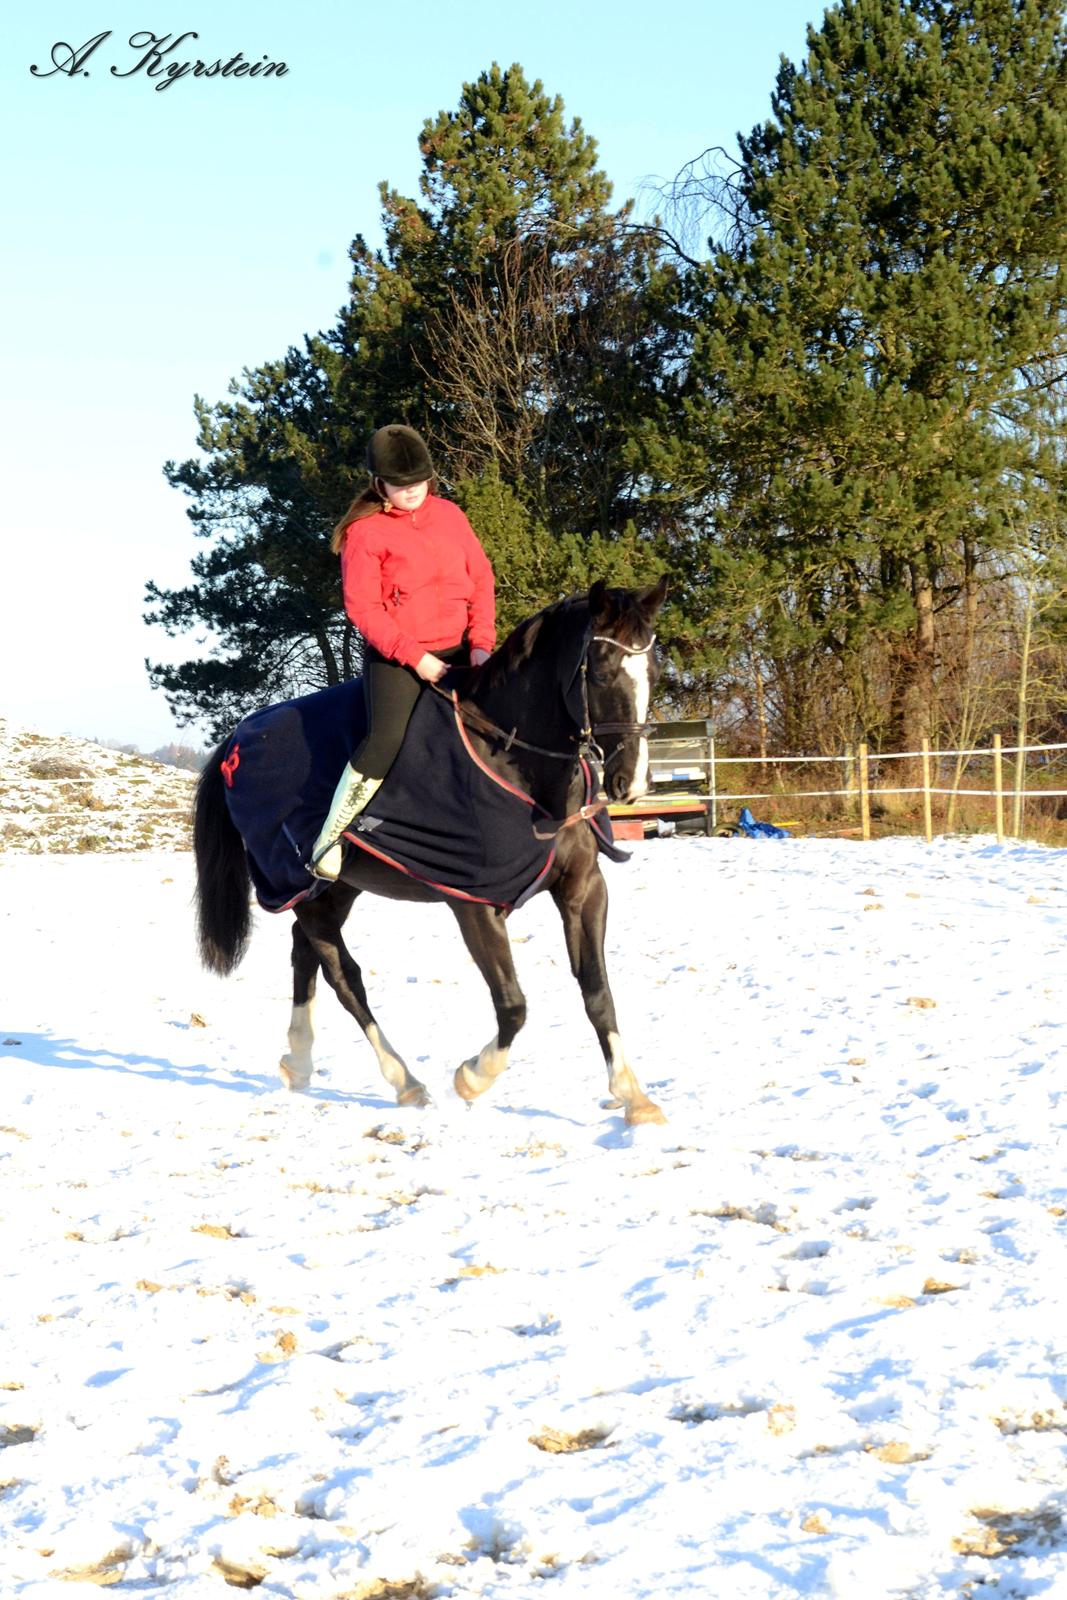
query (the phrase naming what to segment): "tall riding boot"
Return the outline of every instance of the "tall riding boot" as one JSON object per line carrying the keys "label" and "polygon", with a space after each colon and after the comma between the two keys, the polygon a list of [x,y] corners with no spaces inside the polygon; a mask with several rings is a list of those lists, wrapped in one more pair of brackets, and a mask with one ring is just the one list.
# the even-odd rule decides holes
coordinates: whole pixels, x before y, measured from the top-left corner
{"label": "tall riding boot", "polygon": [[314,876],[332,881],[337,880],[343,860],[343,847],[339,839],[352,819],[363,810],[380,787],[382,779],[368,777],[346,764],[334,794],[328,815],[312,848],[309,870]]}

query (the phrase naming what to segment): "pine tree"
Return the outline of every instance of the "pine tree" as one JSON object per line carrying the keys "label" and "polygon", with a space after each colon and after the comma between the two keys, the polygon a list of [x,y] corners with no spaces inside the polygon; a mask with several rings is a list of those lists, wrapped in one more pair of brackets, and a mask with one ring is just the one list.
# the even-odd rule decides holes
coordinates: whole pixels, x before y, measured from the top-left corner
{"label": "pine tree", "polygon": [[145,662],[151,683],[164,692],[179,726],[205,720],[213,736],[221,736],[241,715],[266,698],[283,698],[350,677],[358,661],[352,629],[341,611],[337,562],[329,553],[328,534],[343,494],[330,467],[329,387],[308,352],[292,349],[285,360],[245,374],[243,384],[231,383],[233,399],[211,408],[197,396],[198,445],[205,458],[165,464],[167,480],[190,496],[189,518],[206,547],[192,559],[193,583],[173,591],[148,583],[146,620],[173,636],[197,630],[215,642],[211,655],[179,663]]}
{"label": "pine tree", "polygon": [[563,103],[513,65],[505,70],[495,64],[462,89],[458,109],[425,121],[419,140],[423,163],[417,202],[380,185],[386,248],[377,254],[355,241],[351,297],[337,329],[337,347],[344,356],[337,408],[365,425],[400,416],[425,429],[454,482],[495,466],[542,522],[554,532],[614,532],[642,513],[628,441],[662,367],[664,332],[651,312],[665,269],[656,233],[632,225],[630,205],[610,211],[611,185],[597,165],[597,147],[577,119],[565,123]]}
{"label": "pine tree", "polygon": [[[680,400],[685,425],[673,440],[662,427],[647,439],[645,459],[665,498],[687,507],[718,544],[709,562],[706,538],[692,541],[688,578],[714,633],[733,645],[758,614],[765,656],[779,664],[827,655],[838,662],[838,683],[869,732],[912,747],[936,716],[938,616],[999,570],[1035,482],[1050,465],[1035,427],[1027,369],[1063,346],[1067,297],[1067,81],[1061,8],[1047,0],[842,0],[808,36],[807,60],[798,68],[783,60],[769,120],[741,142],[740,198],[746,233],[739,249],[721,252],[687,284],[694,317],[694,360]],[[722,606],[722,573],[729,577],[732,607]]]}
{"label": "pine tree", "polygon": [[[182,722],[206,715],[218,729],[258,702],[333,682],[359,668],[359,646],[343,616],[336,557],[328,549],[329,530],[366,479],[364,448],[371,431],[389,421],[406,421],[427,434],[457,496],[469,504],[476,528],[484,515],[488,545],[522,516],[527,537],[501,534],[497,553],[501,590],[527,596],[531,610],[554,596],[563,575],[621,577],[636,566],[656,577],[654,545],[630,526],[643,513],[627,448],[639,414],[654,392],[664,345],[643,301],[663,280],[656,239],[608,209],[612,188],[596,163],[596,147],[577,120],[565,123],[562,103],[514,67],[494,67],[462,90],[458,109],[425,121],[419,142],[424,164],[418,202],[380,185],[384,246],[373,252],[360,236],[352,243],[350,296],[334,327],[230,384],[230,398],[212,407],[197,401],[201,458],[165,467],[170,482],[191,496],[190,518],[208,546],[193,562],[194,583],[176,591],[148,585],[148,621],[174,634],[202,627],[217,642],[209,659],[147,666]],[[522,338],[497,350],[489,379],[471,385],[470,317],[486,315],[499,342],[513,313]],[[539,316],[529,292],[534,266],[553,290],[552,316]],[[496,434],[471,446],[486,413]],[[502,484],[509,493],[507,516],[494,522]],[[514,306],[502,288],[510,274],[521,286]]]}
{"label": "pine tree", "polygon": [[[656,547],[630,523],[615,535],[563,533],[555,534],[533,514],[514,489],[493,465],[457,485],[456,498],[475,527],[496,574],[498,632],[503,637],[522,620],[552,601],[587,590],[599,578],[617,586],[638,587],[657,582],[662,570]],[[669,632],[678,625],[669,606],[659,619],[659,629]]]}

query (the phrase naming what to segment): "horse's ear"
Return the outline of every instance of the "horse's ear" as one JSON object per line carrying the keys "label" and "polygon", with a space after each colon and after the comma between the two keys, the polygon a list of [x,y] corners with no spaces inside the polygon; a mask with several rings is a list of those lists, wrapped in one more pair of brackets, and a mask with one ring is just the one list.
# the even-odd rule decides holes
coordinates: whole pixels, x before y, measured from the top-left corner
{"label": "horse's ear", "polygon": [[667,574],[663,574],[657,584],[639,592],[636,597],[639,608],[646,621],[650,622],[660,609],[665,601],[668,590]]}
{"label": "horse's ear", "polygon": [[588,593],[588,602],[590,617],[594,625],[604,625],[607,620],[609,609],[609,599],[607,586],[602,579],[598,579],[592,585]]}

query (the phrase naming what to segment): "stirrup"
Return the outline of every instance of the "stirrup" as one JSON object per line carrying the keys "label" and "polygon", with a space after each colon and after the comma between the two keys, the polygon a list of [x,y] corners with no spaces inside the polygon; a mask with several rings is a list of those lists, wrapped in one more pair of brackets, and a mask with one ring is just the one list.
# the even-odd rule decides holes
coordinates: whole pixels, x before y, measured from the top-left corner
{"label": "stirrup", "polygon": [[334,882],[338,879],[344,859],[344,847],[340,840],[325,849],[319,856],[308,862],[308,870],[313,877],[321,880]]}

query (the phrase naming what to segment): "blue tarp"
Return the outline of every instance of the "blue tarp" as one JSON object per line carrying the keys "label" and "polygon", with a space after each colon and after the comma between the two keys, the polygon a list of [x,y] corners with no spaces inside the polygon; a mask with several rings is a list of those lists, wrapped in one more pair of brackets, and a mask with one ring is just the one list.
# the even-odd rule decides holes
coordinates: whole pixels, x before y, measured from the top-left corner
{"label": "blue tarp", "polygon": [[738,827],[745,836],[755,838],[790,838],[789,833],[784,829],[769,823],[757,821],[748,808],[743,807],[738,818]]}

